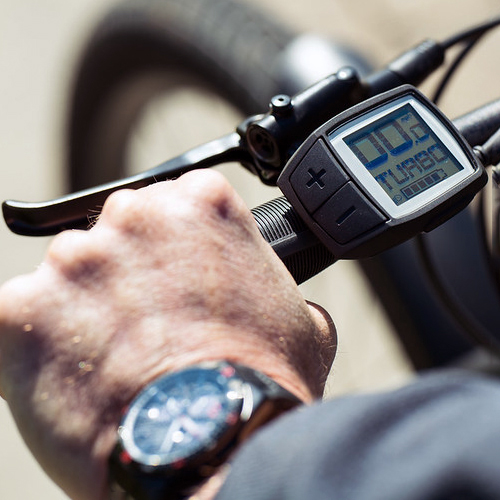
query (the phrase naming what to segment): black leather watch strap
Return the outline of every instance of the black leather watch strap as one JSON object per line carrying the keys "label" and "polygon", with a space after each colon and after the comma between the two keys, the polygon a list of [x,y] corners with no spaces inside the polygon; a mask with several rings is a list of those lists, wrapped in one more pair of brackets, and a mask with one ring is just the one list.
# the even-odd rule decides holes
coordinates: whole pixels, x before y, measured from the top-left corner
{"label": "black leather watch strap", "polygon": [[124,491],[117,483],[113,482],[111,482],[109,486],[109,500],[133,500],[133,498]]}

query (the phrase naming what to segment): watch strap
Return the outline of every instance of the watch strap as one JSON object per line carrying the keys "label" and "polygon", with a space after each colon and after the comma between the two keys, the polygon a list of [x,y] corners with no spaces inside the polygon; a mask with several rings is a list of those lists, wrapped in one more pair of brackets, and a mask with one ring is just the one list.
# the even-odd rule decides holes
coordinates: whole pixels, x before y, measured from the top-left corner
{"label": "watch strap", "polygon": [[256,406],[265,400],[272,404],[275,410],[275,417],[292,408],[303,404],[303,401],[279,384],[274,380],[262,372],[246,366],[245,365],[233,364],[238,374],[245,382],[258,391],[257,395],[261,401],[254,401],[254,405]]}
{"label": "watch strap", "polygon": [[109,500],[133,500],[133,498],[119,486],[116,482],[112,481],[111,481],[109,485]]}

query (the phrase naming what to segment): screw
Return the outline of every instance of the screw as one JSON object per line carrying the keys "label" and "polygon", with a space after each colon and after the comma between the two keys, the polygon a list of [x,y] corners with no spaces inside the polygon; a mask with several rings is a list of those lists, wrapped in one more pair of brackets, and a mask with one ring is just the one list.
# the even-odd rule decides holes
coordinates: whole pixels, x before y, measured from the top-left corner
{"label": "screw", "polygon": [[339,80],[350,81],[348,80],[353,80],[357,78],[357,73],[355,69],[349,66],[345,66],[338,70],[339,71],[335,74]]}
{"label": "screw", "polygon": [[293,108],[292,100],[290,96],[284,94],[280,94],[271,98],[270,107],[272,114],[279,116],[283,116],[288,114]]}

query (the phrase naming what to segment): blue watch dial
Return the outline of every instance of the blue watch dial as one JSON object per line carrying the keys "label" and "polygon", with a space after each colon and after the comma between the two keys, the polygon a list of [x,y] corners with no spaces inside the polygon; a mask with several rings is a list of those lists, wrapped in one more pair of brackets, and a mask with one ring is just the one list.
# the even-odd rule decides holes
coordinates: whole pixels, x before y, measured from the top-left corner
{"label": "blue watch dial", "polygon": [[132,459],[142,464],[151,466],[170,465],[175,466],[187,457],[193,457],[197,453],[216,443],[221,435],[238,420],[242,404],[242,385],[239,379],[233,377],[234,369],[229,365],[218,370],[212,369],[208,370],[199,367],[168,375],[157,380],[143,391],[131,405],[121,428],[120,433],[125,449]]}

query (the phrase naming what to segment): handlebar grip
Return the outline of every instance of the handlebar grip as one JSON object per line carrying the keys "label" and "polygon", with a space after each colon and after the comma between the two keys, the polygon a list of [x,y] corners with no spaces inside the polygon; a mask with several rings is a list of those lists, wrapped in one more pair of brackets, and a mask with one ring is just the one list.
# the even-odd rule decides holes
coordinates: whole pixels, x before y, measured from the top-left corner
{"label": "handlebar grip", "polygon": [[500,98],[487,104],[466,114],[454,119],[453,123],[471,146],[476,146],[481,145],[487,141],[500,127]]}
{"label": "handlebar grip", "polygon": [[271,246],[278,256],[284,263],[298,284],[302,283],[334,263],[336,259],[333,255],[319,240],[306,225],[296,212],[288,200],[284,197],[279,197],[252,209],[252,213],[263,237]]}

